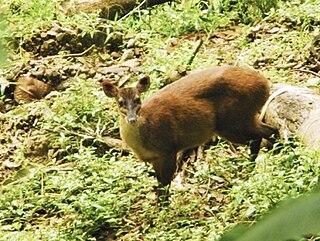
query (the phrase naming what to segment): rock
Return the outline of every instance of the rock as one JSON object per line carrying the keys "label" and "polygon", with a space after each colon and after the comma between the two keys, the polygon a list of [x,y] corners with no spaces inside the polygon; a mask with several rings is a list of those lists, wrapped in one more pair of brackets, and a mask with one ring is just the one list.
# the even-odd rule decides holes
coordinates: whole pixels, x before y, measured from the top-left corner
{"label": "rock", "polygon": [[113,59],[116,59],[121,57],[121,53],[117,52],[113,51],[115,52],[111,52],[111,54],[110,54]]}
{"label": "rock", "polygon": [[47,78],[53,82],[55,84],[59,82],[61,81],[59,81],[60,79],[60,74],[58,70],[59,69],[53,68],[52,69],[48,69],[46,70],[46,74]]}
{"label": "rock", "polygon": [[120,62],[125,62],[123,61],[129,60],[134,58],[134,51],[132,49],[128,49],[124,51],[121,57]]}
{"label": "rock", "polygon": [[262,25],[258,24],[258,25],[251,27],[250,30],[255,33],[261,30],[262,29]]}
{"label": "rock", "polygon": [[127,48],[133,48],[134,47],[136,42],[136,38],[133,38],[129,39],[129,40],[127,44]]}
{"label": "rock", "polygon": [[91,78],[92,78],[96,75],[96,71],[93,69],[89,69],[88,73],[88,77]]}
{"label": "rock", "polygon": [[13,169],[18,168],[21,166],[21,163],[16,163],[9,161],[11,160],[6,159],[3,164],[4,166],[5,167],[9,169]]}
{"label": "rock", "polygon": [[49,30],[48,32],[47,30],[47,34],[50,38],[51,37],[55,38],[56,37],[58,33],[57,32],[53,30]]}
{"label": "rock", "polygon": [[45,75],[46,69],[47,68],[43,65],[41,65],[34,71],[32,71],[32,75],[37,76],[35,77],[41,78]]}
{"label": "rock", "polygon": [[58,43],[53,39],[49,39],[45,41],[44,41],[41,47],[40,48],[40,52],[42,56],[53,55],[57,54],[58,53],[60,48],[59,47]]}
{"label": "rock", "polygon": [[46,32],[41,32],[40,35],[41,38],[46,39],[48,35],[47,34]]}
{"label": "rock", "polygon": [[121,66],[123,67],[134,68],[140,66],[140,64],[141,64],[139,59],[131,59],[127,61],[122,63]]}
{"label": "rock", "polygon": [[16,87],[14,91],[14,99],[19,103],[28,103],[42,98],[50,92],[52,88],[51,86],[35,78],[28,76],[20,76],[17,82]]}
{"label": "rock", "polygon": [[[111,37],[110,38],[109,37],[107,42],[110,47],[110,50],[115,50],[119,49],[119,45],[120,47],[123,43],[123,34],[121,33],[113,32],[115,33],[111,33]],[[106,36],[107,38],[107,35]]]}
{"label": "rock", "polygon": [[60,33],[56,35],[56,39],[58,42],[62,42],[66,37],[66,33]]}
{"label": "rock", "polygon": [[273,27],[273,28],[267,31],[267,33],[274,34],[279,32],[280,30],[280,28],[278,27]]}
{"label": "rock", "polygon": [[319,77],[315,77],[315,78],[308,79],[307,82],[307,86],[312,87],[312,86],[316,86],[320,84],[320,78]]}

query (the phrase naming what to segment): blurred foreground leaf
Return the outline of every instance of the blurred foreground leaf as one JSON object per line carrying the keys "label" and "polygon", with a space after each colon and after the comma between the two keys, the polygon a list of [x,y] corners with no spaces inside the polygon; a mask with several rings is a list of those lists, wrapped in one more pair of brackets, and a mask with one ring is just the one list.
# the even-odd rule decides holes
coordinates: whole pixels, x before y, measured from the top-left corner
{"label": "blurred foreground leaf", "polygon": [[1,33],[6,29],[7,25],[7,23],[6,23],[4,15],[0,13],[0,65],[1,67],[4,63],[6,59],[6,52],[4,48],[4,40]]}
{"label": "blurred foreground leaf", "polygon": [[0,45],[0,66],[4,64],[6,58],[6,54],[3,48],[4,47]]}
{"label": "blurred foreground leaf", "polygon": [[273,210],[258,222],[251,227],[247,227],[243,225],[239,225],[221,238],[220,241],[282,241],[290,239],[298,239],[305,235],[316,234],[320,232],[320,193],[319,188],[315,191],[295,199],[291,199],[283,202],[280,206]]}

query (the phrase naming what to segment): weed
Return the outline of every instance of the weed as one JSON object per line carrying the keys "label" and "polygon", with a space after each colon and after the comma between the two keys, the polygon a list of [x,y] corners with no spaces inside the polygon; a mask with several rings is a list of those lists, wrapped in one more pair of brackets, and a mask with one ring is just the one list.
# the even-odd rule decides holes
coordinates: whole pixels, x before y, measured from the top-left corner
{"label": "weed", "polygon": [[[181,187],[173,185],[169,207],[159,208],[153,188],[157,183],[150,165],[138,162],[134,156],[106,145],[102,138],[106,135],[119,138],[118,114],[114,106],[104,95],[95,80],[76,75],[67,89],[53,94],[39,102],[22,105],[0,115],[1,174],[0,201],[0,240],[203,240],[218,240],[221,235],[239,222],[252,224],[271,208],[287,197],[296,197],[313,188],[319,180],[319,151],[309,149],[298,142],[281,143],[282,150],[261,151],[255,164],[249,160],[246,147],[237,148],[237,153],[231,152],[228,143],[221,141],[205,150],[204,157],[188,165]],[[309,49],[319,18],[318,1],[305,1],[301,3],[274,1],[255,1],[259,5],[253,6],[251,1],[223,1],[181,0],[147,9],[138,9],[122,20],[114,21],[97,19],[97,13],[66,16],[57,8],[62,1],[39,1],[10,0],[1,5],[7,16],[8,27],[2,31],[6,41],[2,43],[10,53],[12,49],[28,63],[28,58],[16,46],[56,20],[64,27],[75,29],[79,27],[83,36],[93,36],[99,31],[108,34],[113,28],[124,36],[135,36],[143,49],[142,60],[143,72],[152,77],[152,92],[166,84],[172,73],[187,65],[200,37],[204,41],[191,64],[191,69],[202,68],[214,64],[232,64],[237,63],[253,65],[275,82],[289,82],[299,84],[307,77],[280,66],[292,61],[307,66],[312,59]],[[90,54],[81,60],[97,58]],[[108,29],[97,29],[97,22]],[[8,46],[7,41],[17,42]]]}

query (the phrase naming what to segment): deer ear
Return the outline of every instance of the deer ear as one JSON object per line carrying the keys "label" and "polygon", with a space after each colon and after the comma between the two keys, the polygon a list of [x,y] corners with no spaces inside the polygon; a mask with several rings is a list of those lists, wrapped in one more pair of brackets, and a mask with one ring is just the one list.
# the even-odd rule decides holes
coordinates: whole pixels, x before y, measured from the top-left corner
{"label": "deer ear", "polygon": [[137,84],[136,87],[140,93],[144,92],[149,88],[150,84],[150,78],[149,76],[145,76],[141,78],[140,79]]}
{"label": "deer ear", "polygon": [[105,82],[102,82],[102,86],[105,94],[107,95],[105,96],[112,97],[116,97],[118,94],[118,88],[113,84],[107,81],[103,81]]}

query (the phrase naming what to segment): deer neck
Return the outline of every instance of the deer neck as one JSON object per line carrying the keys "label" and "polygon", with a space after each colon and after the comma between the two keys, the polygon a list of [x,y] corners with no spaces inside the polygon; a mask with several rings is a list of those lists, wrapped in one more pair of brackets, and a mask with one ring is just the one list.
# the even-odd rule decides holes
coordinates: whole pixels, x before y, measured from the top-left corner
{"label": "deer neck", "polygon": [[139,116],[137,122],[131,124],[126,121],[125,117],[121,116],[120,119],[120,133],[122,140],[126,142],[126,143],[133,151],[138,157],[140,159],[144,161],[151,162],[157,157],[157,154],[151,150],[149,145],[146,141],[146,136],[144,130],[144,126],[145,122],[143,117]]}
{"label": "deer neck", "polygon": [[128,123],[125,117],[121,115],[120,116],[120,133],[121,137],[126,143],[126,144],[134,150],[139,146],[141,146],[143,142],[142,141],[140,129],[141,121],[141,117],[138,117],[138,118],[137,122],[133,123]]}

